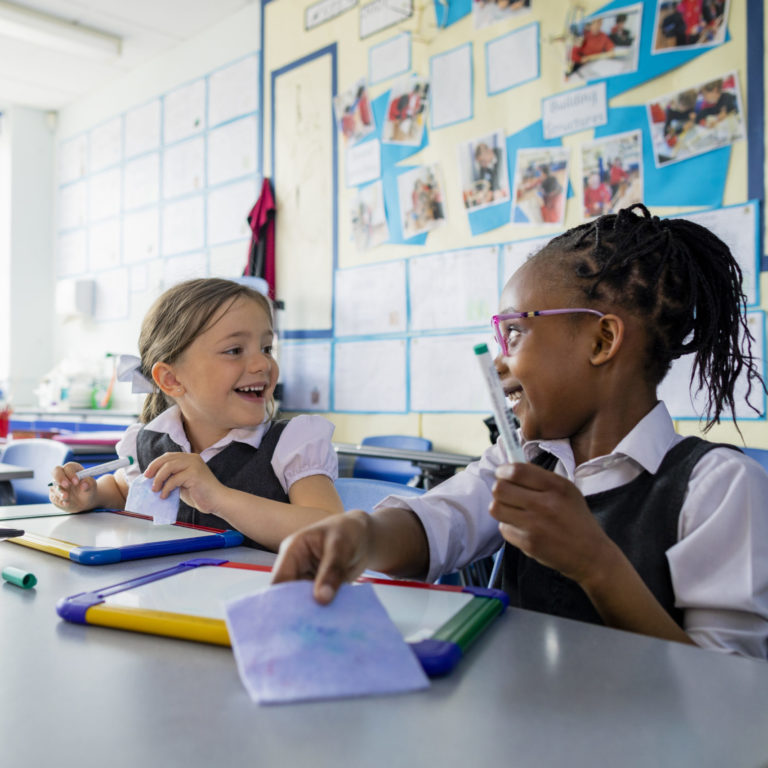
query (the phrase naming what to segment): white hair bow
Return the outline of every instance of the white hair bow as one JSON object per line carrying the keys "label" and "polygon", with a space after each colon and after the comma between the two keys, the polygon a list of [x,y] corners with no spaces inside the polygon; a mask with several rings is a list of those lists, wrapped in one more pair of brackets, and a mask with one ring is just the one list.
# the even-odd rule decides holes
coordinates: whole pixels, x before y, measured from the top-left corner
{"label": "white hair bow", "polygon": [[146,378],[141,372],[141,361],[139,357],[132,355],[119,355],[117,361],[117,377],[118,381],[131,383],[131,391],[135,394],[151,394],[156,390],[154,382]]}

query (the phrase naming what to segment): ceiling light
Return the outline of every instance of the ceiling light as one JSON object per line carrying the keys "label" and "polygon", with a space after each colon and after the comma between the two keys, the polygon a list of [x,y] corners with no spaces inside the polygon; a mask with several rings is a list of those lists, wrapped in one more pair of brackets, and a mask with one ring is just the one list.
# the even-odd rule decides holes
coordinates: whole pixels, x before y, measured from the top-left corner
{"label": "ceiling light", "polygon": [[93,58],[106,58],[120,55],[122,42],[121,38],[77,23],[11,3],[0,0],[0,35],[41,46],[45,48]]}

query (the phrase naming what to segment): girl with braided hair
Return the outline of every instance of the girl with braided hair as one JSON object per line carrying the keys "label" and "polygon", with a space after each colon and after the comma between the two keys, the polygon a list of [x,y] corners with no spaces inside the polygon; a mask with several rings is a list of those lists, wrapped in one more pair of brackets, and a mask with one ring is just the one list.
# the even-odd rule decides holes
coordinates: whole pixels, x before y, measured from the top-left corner
{"label": "girl with braided hair", "polygon": [[504,542],[503,585],[515,606],[761,659],[768,655],[768,473],[736,448],[676,434],[668,411],[655,392],[676,356],[694,354],[694,384],[708,389],[707,429],[734,410],[734,383],[741,374],[757,389],[765,387],[751,354],[739,268],[727,246],[705,228],[683,219],[659,220],[640,204],[575,228],[552,240],[513,275],[502,292],[501,313],[492,318],[500,348],[496,366],[518,419],[527,463],[508,464],[498,442],[462,472],[418,498],[386,498],[371,516],[355,512],[321,521],[284,541],[273,580],[314,577],[316,599],[328,603],[342,579],[353,579],[366,567],[400,576],[432,580],[491,553]]}

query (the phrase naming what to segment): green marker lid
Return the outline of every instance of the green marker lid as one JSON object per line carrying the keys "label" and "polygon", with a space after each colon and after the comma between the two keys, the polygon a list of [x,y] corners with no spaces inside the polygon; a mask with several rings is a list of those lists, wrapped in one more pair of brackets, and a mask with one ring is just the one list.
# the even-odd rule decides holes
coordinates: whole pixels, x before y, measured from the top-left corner
{"label": "green marker lid", "polygon": [[484,354],[488,352],[487,344],[483,343],[478,344],[474,345],[474,351],[476,355]]}
{"label": "green marker lid", "polygon": [[1,571],[2,579],[21,588],[28,589],[34,587],[38,581],[32,572],[27,572],[12,566],[7,566]]}

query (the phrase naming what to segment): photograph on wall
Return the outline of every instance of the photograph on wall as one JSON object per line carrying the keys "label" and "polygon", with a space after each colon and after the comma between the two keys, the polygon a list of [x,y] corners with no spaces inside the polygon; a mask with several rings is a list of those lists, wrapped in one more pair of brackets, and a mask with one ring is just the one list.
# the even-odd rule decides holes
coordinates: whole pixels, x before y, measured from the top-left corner
{"label": "photograph on wall", "polygon": [[389,236],[384,202],[383,187],[381,180],[367,186],[358,188],[355,196],[351,201],[350,214],[353,240],[358,251],[365,251],[375,247],[387,241]]}
{"label": "photograph on wall", "polygon": [[351,146],[375,130],[375,122],[365,81],[362,77],[350,88],[334,97],[333,104],[339,130],[344,138],[346,144]]}
{"label": "photograph on wall", "polygon": [[732,72],[721,77],[679,92],[665,96],[647,105],[647,110],[655,163],[659,167],[723,147],[744,138],[746,134],[737,72]]}
{"label": "photograph on wall", "polygon": [[572,25],[570,36],[566,46],[565,79],[567,83],[582,83],[637,71],[642,17],[642,4],[634,4],[603,14],[586,18]]}
{"label": "photograph on wall", "polygon": [[562,147],[520,148],[516,155],[514,182],[514,207],[512,215],[512,223],[563,225],[568,182],[569,149]]}
{"label": "photograph on wall", "polygon": [[475,29],[479,29],[501,21],[509,19],[523,12],[530,10],[531,0],[473,0],[472,5],[472,13]]}
{"label": "photograph on wall", "polygon": [[617,211],[634,203],[643,202],[643,180],[642,135],[640,130],[605,137],[581,146],[583,194],[583,216],[587,219]]}
{"label": "photograph on wall", "polygon": [[720,45],[725,41],[730,0],[657,0],[654,27],[654,37],[651,53],[659,53]]}
{"label": "photograph on wall", "polygon": [[505,137],[503,132],[499,131],[459,145],[459,165],[463,200],[465,208],[474,210],[510,199],[509,178]]}
{"label": "photograph on wall", "polygon": [[398,195],[403,237],[408,238],[431,230],[445,222],[444,195],[444,187],[439,165],[434,164],[415,168],[398,176]]}
{"label": "photograph on wall", "polygon": [[382,140],[387,143],[403,144],[417,146],[421,144],[426,119],[429,94],[429,83],[427,79],[414,74],[397,81],[391,89],[386,110],[386,119],[382,134]]}

